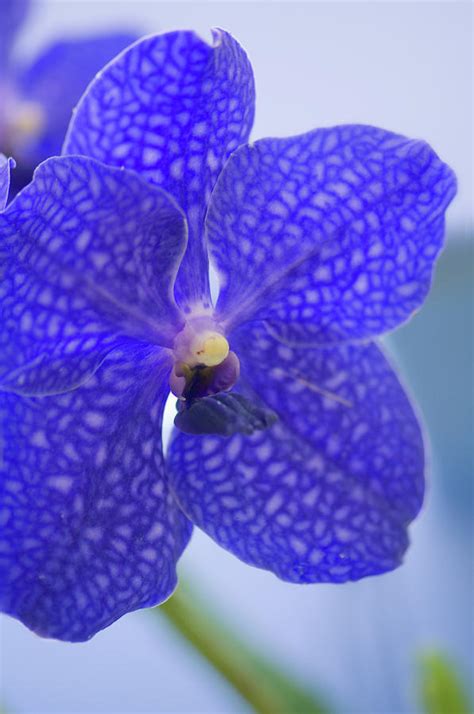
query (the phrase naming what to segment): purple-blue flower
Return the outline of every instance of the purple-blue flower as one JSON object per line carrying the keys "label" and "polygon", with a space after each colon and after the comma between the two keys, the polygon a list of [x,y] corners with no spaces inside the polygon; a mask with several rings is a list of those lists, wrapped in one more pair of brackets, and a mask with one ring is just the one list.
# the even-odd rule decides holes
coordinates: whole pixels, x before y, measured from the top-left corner
{"label": "purple-blue flower", "polygon": [[[191,32],[174,32],[143,39],[113,61],[89,87],[74,114],[62,156],[39,166],[32,181],[0,216],[1,298],[0,410],[3,435],[0,573],[2,609],[42,635],[73,641],[87,639],[128,611],[161,603],[176,586],[176,565],[195,524],[239,558],[294,583],[345,582],[397,568],[408,545],[407,528],[421,507],[424,487],[423,441],[418,420],[398,378],[374,339],[408,319],[423,303],[443,240],[445,211],[455,192],[455,176],[426,143],[369,126],[354,125],[320,129],[295,137],[248,141],[254,114],[254,85],[251,67],[243,50],[229,34],[218,29],[211,46]],[[165,459],[161,443],[161,419],[170,388],[179,397],[175,431]],[[214,308],[209,289],[208,257],[219,274],[220,293]]]}
{"label": "purple-blue flower", "polygon": [[126,32],[55,41],[50,45],[30,64],[19,63],[13,54],[15,40],[30,12],[32,4],[31,0],[0,0],[0,151],[15,156],[18,166],[12,177],[15,192],[29,181],[35,166],[45,159],[59,153],[73,108],[90,81],[101,67],[138,38],[134,33]]}

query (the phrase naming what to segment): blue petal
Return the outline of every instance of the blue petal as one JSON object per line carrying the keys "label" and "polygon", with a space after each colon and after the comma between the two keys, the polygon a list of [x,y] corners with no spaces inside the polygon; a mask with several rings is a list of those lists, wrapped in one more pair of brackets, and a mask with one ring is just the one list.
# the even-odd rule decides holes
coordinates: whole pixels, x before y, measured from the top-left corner
{"label": "blue petal", "polygon": [[207,221],[211,253],[223,280],[217,309],[221,319],[227,322],[227,328],[251,318],[267,319],[275,333],[289,341],[313,345],[372,337],[391,329],[408,319],[424,300],[430,284],[434,262],[443,242],[445,209],[455,194],[456,184],[453,173],[424,142],[411,140],[374,127],[343,126],[320,130],[289,139],[265,139],[240,149],[231,156],[213,192]]}
{"label": "blue petal", "polygon": [[172,287],[185,244],[185,220],[171,198],[132,172],[110,168],[88,158],[69,157],[49,160],[40,166],[31,185],[23,190],[0,217],[0,243],[4,257],[2,263],[0,342],[0,384],[4,387],[25,394],[53,393],[77,386],[94,370],[112,347],[130,338],[166,345],[170,345],[183,319],[174,302]]}
{"label": "blue petal", "polygon": [[87,383],[77,390],[59,396],[29,399],[0,393],[0,412],[4,451],[1,466],[0,602],[2,610],[16,617],[40,635],[72,641],[84,641],[129,611],[155,605],[168,597],[176,586],[176,562],[189,540],[191,525],[176,506],[166,483],[160,436],[162,412],[168,389],[167,382],[170,366],[159,347],[151,351],[114,353]]}
{"label": "blue petal", "polygon": [[3,211],[8,199],[10,183],[10,171],[15,168],[15,162],[12,158],[8,158],[0,153],[0,211]]}
{"label": "blue petal", "polygon": [[11,50],[16,38],[16,35],[27,16],[31,4],[31,0],[1,0],[0,5],[0,71],[2,74],[6,71],[10,61],[10,56]]}
{"label": "blue petal", "polygon": [[375,343],[314,349],[293,349],[277,341],[257,323],[234,334],[232,344],[241,361],[243,387],[248,398],[261,399],[279,415],[279,421],[271,428],[250,436],[236,435],[227,440],[220,437],[197,437],[175,432],[167,461],[177,499],[190,519],[223,546],[246,562],[272,571],[282,579],[294,582],[343,582],[391,570],[400,564],[408,543],[407,526],[420,510],[423,494],[423,442],[416,416],[392,369]]}
{"label": "blue petal", "polygon": [[208,269],[207,254],[203,237],[203,219],[211,190],[229,154],[248,139],[254,115],[254,85],[251,67],[243,50],[231,36],[221,29],[214,32],[214,46],[209,45],[192,32],[173,32],[151,37],[140,41],[109,65],[91,85],[80,102],[69,130],[64,152],[92,156],[112,165],[131,167],[172,194],[187,214],[189,225],[189,240],[187,253],[181,267],[176,288],[178,302],[184,307],[197,302],[209,303]]}
{"label": "blue petal", "polygon": [[137,35],[120,33],[82,39],[70,39],[58,42],[50,46],[32,65],[22,69],[17,74],[17,88],[26,101],[35,103],[43,114],[45,120],[39,130],[24,138],[21,146],[13,147],[20,163],[25,163],[29,166],[35,166],[46,158],[60,153],[73,108],[78,101],[89,83],[100,69],[126,47],[136,41]]}

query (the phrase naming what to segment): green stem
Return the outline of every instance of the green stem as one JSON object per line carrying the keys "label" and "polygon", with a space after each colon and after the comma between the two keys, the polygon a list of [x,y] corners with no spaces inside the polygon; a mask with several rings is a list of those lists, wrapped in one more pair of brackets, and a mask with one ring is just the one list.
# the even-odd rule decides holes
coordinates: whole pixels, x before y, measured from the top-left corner
{"label": "green stem", "polygon": [[422,705],[422,709],[425,714],[471,714],[474,710],[461,677],[451,660],[439,652],[433,651],[424,653],[420,658],[419,696]]}
{"label": "green stem", "polygon": [[257,712],[264,714],[327,714],[329,709],[287,676],[242,642],[226,627],[215,619],[190,590],[188,586],[181,585],[174,595],[164,604],[152,611],[158,615],[164,615],[173,626],[209,663],[213,665],[253,708]]}

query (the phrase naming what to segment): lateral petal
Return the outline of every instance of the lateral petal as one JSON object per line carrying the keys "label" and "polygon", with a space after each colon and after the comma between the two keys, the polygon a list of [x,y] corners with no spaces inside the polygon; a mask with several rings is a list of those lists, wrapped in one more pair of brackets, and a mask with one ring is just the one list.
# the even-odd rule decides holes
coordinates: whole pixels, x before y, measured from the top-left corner
{"label": "lateral petal", "polygon": [[183,321],[173,297],[173,285],[186,240],[186,227],[183,215],[166,193],[150,185],[133,172],[111,168],[85,157],[67,157],[47,160],[39,167],[31,184],[23,190],[0,216],[0,237],[2,280],[0,287],[0,384],[3,388],[27,394],[53,393],[75,387],[94,371],[110,348],[132,339],[170,346]]}
{"label": "lateral petal", "polygon": [[4,209],[8,200],[10,184],[10,175],[11,169],[14,169],[15,163],[12,158],[8,158],[4,155],[0,153],[0,212]]}
{"label": "lateral petal", "polygon": [[363,339],[379,335],[407,320],[423,301],[429,289],[435,260],[444,240],[444,212],[455,194],[456,182],[452,172],[425,142],[411,140],[371,126],[350,125],[314,131],[287,139],[264,139],[238,149],[229,159],[212,194],[207,220],[210,253],[221,276],[221,291],[217,307],[219,319],[227,324],[227,330],[249,319],[265,319],[277,335],[293,343],[313,345]]}

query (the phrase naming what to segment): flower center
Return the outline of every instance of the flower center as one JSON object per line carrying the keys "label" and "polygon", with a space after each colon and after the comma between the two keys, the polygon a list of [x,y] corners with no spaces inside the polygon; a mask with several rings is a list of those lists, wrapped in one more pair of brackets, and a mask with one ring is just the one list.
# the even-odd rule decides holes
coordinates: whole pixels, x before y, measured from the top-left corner
{"label": "flower center", "polygon": [[187,365],[192,366],[201,365],[209,367],[213,367],[220,364],[225,360],[229,353],[229,345],[226,339],[223,335],[216,332],[208,331],[202,335],[198,335],[191,343]]}
{"label": "flower center", "polygon": [[178,399],[176,406],[177,410],[174,423],[179,430],[189,434],[214,434],[226,437],[239,433],[250,435],[255,432],[272,426],[277,419],[277,415],[266,407],[255,403],[237,392],[229,392],[238,380],[240,372],[240,363],[236,354],[232,351],[218,324],[208,316],[190,318],[181,332],[176,336],[173,347],[174,365],[170,377],[170,389]]}
{"label": "flower center", "polygon": [[7,86],[2,85],[0,91],[3,114],[0,120],[0,133],[5,147],[9,150],[5,153],[11,153],[18,158],[21,158],[21,152],[31,141],[37,139],[45,128],[45,115],[43,107],[38,103],[20,98]]}
{"label": "flower center", "polygon": [[27,139],[38,136],[44,128],[45,120],[44,112],[42,108],[38,103],[27,101],[23,101],[15,107],[15,113],[12,119],[12,131],[16,133],[20,139]]}
{"label": "flower center", "polygon": [[226,338],[219,330],[218,326],[208,317],[190,319],[185,327],[177,336],[174,343],[174,353],[175,363],[170,379],[170,386],[173,393],[177,396],[190,402],[197,399],[231,389],[237,380],[240,369],[239,361],[235,353],[231,352]]}

